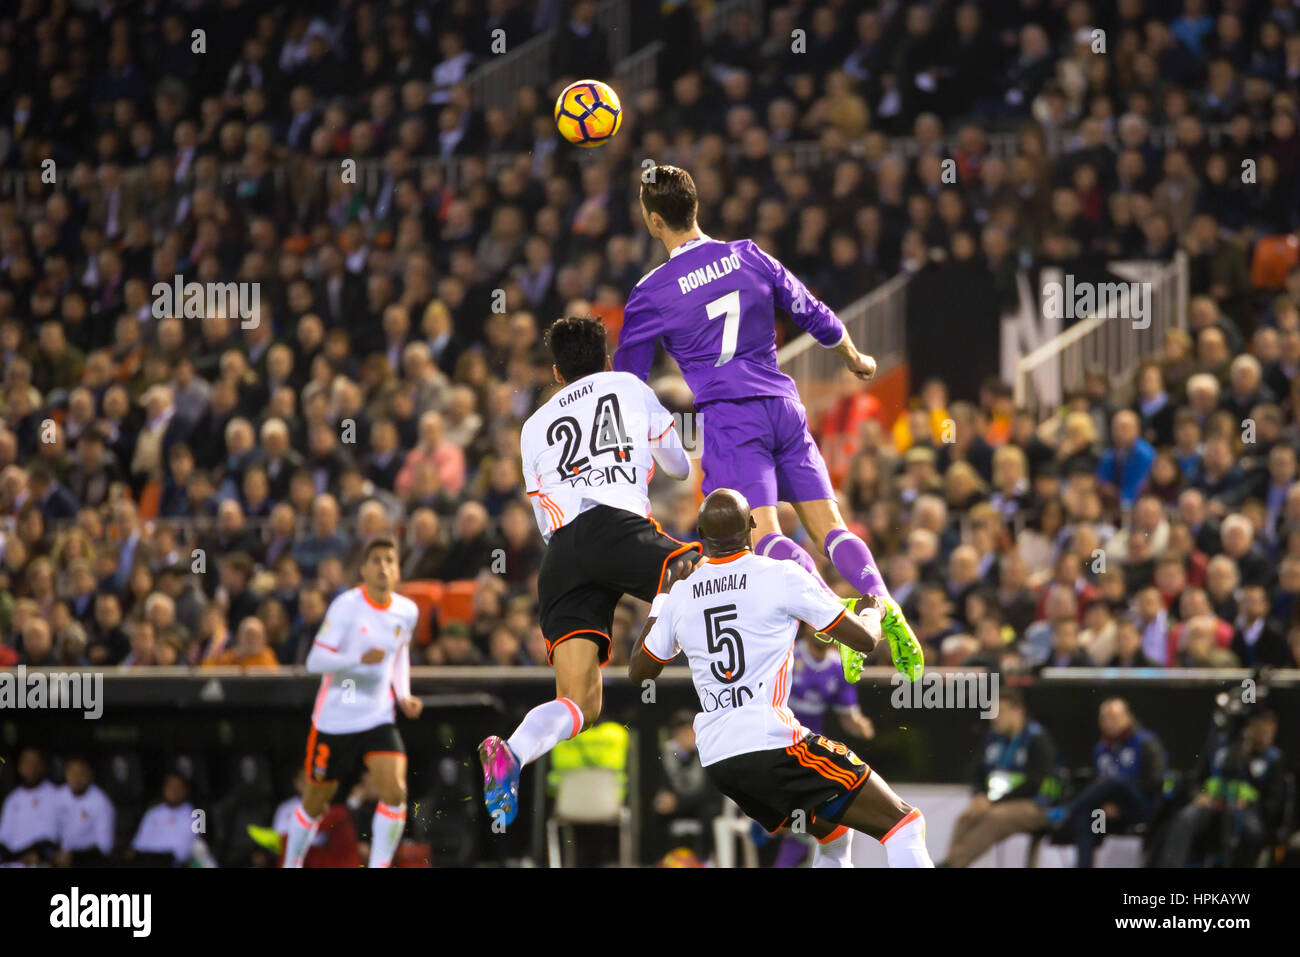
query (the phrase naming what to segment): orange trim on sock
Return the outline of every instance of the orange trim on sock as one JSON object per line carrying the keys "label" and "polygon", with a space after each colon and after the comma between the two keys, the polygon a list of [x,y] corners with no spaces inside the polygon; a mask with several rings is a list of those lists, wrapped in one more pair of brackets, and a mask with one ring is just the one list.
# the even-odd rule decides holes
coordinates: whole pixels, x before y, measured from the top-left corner
{"label": "orange trim on sock", "polygon": [[898,831],[913,821],[921,817],[921,812],[918,808],[914,808],[908,814],[894,825],[879,841],[882,845],[887,841]]}
{"label": "orange trim on sock", "polygon": [[583,718],[580,710],[572,700],[561,697],[556,699],[566,705],[570,711],[573,721],[573,730],[569,738],[576,737],[581,730]]}
{"label": "orange trim on sock", "polygon": [[834,841],[838,839],[848,832],[849,828],[845,825],[840,825],[828,835],[822,838],[817,838],[818,842],[823,845]]}
{"label": "orange trim on sock", "polygon": [[394,808],[379,801],[376,808],[376,813],[394,820],[403,820],[407,817],[405,809]]}

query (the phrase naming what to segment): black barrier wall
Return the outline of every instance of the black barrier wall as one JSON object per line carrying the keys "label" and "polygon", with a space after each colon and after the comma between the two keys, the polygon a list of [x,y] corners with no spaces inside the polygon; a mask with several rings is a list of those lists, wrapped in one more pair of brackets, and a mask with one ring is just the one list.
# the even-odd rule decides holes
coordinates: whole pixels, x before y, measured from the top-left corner
{"label": "black barrier wall", "polygon": [[[74,709],[0,707],[0,753],[9,767],[18,748],[36,744],[57,756],[79,751],[97,760],[120,753],[138,754],[147,794],[154,794],[168,765],[178,754],[197,759],[205,773],[200,798],[217,798],[228,785],[240,755],[264,755],[273,770],[277,800],[287,797],[294,772],[302,761],[318,679],[305,674],[243,675],[230,669],[197,672],[103,677],[102,716],[91,721]],[[1022,688],[1034,716],[1050,730],[1070,767],[1087,767],[1097,736],[1096,709],[1107,697],[1125,697],[1140,721],[1161,736],[1174,768],[1190,770],[1199,758],[1220,693],[1263,697],[1279,717],[1279,744],[1292,770],[1300,770],[1300,672],[1279,673],[1268,685],[1256,685],[1246,672],[1152,672],[1147,676],[1088,671],[1035,679],[1003,679]],[[479,779],[474,747],[488,733],[508,734],[526,710],[555,694],[549,669],[413,669],[412,691],[427,701],[420,721],[398,720],[410,758],[409,794],[414,802],[431,786],[438,763],[450,757]],[[886,673],[874,670],[860,684],[860,703],[878,731],[871,743],[845,738],[866,760],[894,783],[965,783],[968,779],[988,728],[977,707],[912,707]],[[672,713],[697,706],[686,668],[670,668],[649,690],[616,674],[606,675],[603,719],[625,724],[631,732],[628,804],[639,817],[650,804],[658,778],[658,753]],[[528,855],[544,861],[540,774],[525,772],[519,821],[507,836],[493,835],[484,813],[478,812],[480,859],[491,861]]]}

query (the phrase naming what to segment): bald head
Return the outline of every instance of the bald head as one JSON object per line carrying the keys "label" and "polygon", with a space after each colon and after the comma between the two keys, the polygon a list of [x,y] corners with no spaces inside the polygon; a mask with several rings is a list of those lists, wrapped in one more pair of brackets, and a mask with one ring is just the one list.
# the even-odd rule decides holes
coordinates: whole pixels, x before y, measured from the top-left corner
{"label": "bald head", "polygon": [[754,525],[748,502],[742,494],[734,490],[722,488],[716,490],[706,497],[699,511],[698,526],[706,555],[718,557],[749,549],[749,534]]}

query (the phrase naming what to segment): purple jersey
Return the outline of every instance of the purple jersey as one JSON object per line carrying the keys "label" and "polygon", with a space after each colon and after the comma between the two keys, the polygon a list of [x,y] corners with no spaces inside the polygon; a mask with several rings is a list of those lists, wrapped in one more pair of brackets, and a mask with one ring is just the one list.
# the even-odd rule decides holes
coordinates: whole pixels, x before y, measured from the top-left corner
{"label": "purple jersey", "polygon": [[844,326],[832,311],[812,295],[797,278],[750,240],[723,242],[703,236],[676,247],[667,262],[650,272],[637,284],[628,299],[614,368],[648,379],[658,340],[662,339],[669,355],[677,362],[698,406],[716,400],[761,397],[786,397],[798,402],[800,397],[792,379],[779,370],[776,357],[775,308],[782,308],[823,346],[834,347],[844,336]]}
{"label": "purple jersey", "polygon": [[815,733],[823,733],[826,715],[829,709],[847,710],[857,705],[856,690],[844,677],[839,655],[832,651],[818,660],[808,653],[801,641],[794,650],[794,666],[788,705],[800,723]]}

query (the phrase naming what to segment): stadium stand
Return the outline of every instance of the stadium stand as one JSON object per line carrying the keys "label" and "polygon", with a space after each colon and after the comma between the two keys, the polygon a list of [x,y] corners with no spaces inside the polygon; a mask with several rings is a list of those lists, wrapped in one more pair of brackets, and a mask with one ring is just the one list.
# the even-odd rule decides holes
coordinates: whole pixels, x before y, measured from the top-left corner
{"label": "stadium stand", "polygon": [[[292,670],[301,664],[330,598],[353,583],[361,544],[382,531],[401,537],[406,592],[422,609],[414,664],[512,668],[546,664],[534,600],[542,546],[522,489],[518,427],[553,385],[541,333],[557,315],[598,313],[616,336],[628,291],[662,257],[643,230],[635,194],[643,156],[690,168],[700,191],[700,224],[715,238],[752,237],[841,311],[893,278],[962,263],[993,283],[1011,312],[1018,269],[1104,258],[1187,263],[1187,311],[1129,379],[1094,369],[1054,407],[1019,408],[995,366],[976,393],[952,395],[942,379],[911,383],[899,410],[861,392],[815,418],[850,526],[869,543],[935,665],[977,666],[1028,678],[1050,668],[1285,669],[1300,665],[1300,256],[1300,14],[1288,3],[1145,0],[997,3],[666,3],[645,23],[618,3],[439,0],[357,3],[215,0],[176,7],[21,0],[0,16],[0,666]],[[187,757],[189,796],[223,799],[222,862],[260,859],[239,835],[287,792],[262,758]],[[581,156],[557,139],[548,104],[578,75],[637,77],[619,137]],[[95,756],[99,785],[119,807],[116,847],[123,850],[162,781],[163,764],[125,750]],[[695,498],[662,479],[654,485],[656,513],[673,536],[692,537]],[[243,289],[227,308],[162,306],[182,279]],[[612,667],[624,664],[645,609],[630,599],[615,636]],[[536,51],[505,75],[493,66],[492,30]],[[1294,813],[1294,771],[1288,809],[1269,806],[1270,853],[1283,856]],[[675,411],[691,411],[674,368],[665,361],[654,384]],[[828,583],[836,570],[808,544]],[[0,794],[18,783],[0,764]]]}

